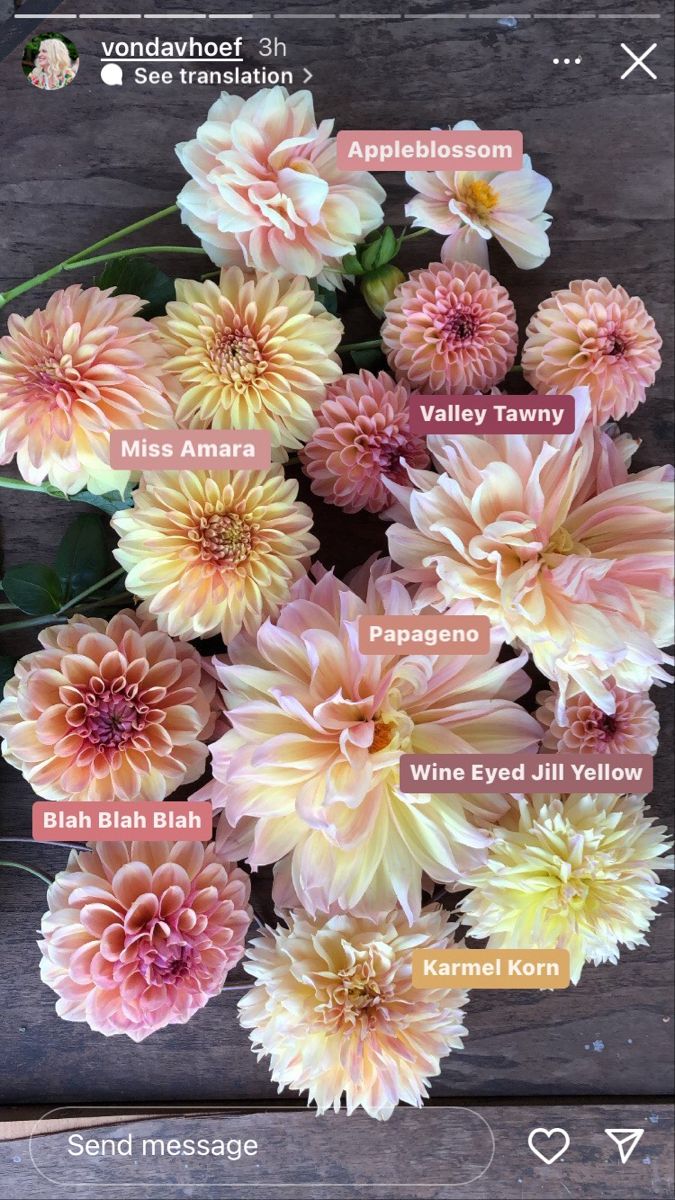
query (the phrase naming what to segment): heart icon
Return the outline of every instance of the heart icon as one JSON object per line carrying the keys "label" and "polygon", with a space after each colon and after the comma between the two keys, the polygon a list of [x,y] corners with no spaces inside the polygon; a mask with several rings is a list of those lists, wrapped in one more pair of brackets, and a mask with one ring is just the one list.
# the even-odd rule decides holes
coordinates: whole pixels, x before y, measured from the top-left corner
{"label": "heart icon", "polygon": [[[547,1165],[551,1165],[565,1153],[570,1144],[570,1139],[567,1131],[559,1127],[548,1129],[541,1127],[537,1127],[530,1132],[528,1139],[528,1145],[531,1151],[542,1161]],[[562,1146],[554,1152],[546,1154],[534,1144],[536,1138],[541,1138],[550,1139],[558,1134],[562,1140]]]}

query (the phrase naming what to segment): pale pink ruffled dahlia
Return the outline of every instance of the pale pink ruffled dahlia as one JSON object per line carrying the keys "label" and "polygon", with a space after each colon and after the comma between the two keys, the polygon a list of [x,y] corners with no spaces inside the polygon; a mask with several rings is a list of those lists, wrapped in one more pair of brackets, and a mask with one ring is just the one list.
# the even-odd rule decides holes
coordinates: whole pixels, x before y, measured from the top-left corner
{"label": "pale pink ruffled dahlia", "polygon": [[507,805],[503,797],[465,794],[404,794],[399,787],[399,763],[403,752],[514,752],[537,749],[540,725],[516,701],[529,687],[522,666],[526,655],[498,664],[499,637],[487,655],[404,654],[364,655],[358,649],[358,619],[363,614],[410,614],[413,608],[406,587],[387,574],[389,563],[376,562],[368,578],[350,587],[324,572],[298,582],[275,623],[266,620],[255,638],[241,633],[229,646],[230,661],[217,666],[231,729],[211,746],[214,779],[201,794],[222,811],[216,842],[229,858],[246,857],[254,869],[277,861],[274,896],[285,908],[299,903],[312,913],[336,907],[370,915],[402,905],[410,918],[420,910],[422,872],[439,881],[452,881],[485,852],[491,824]]}
{"label": "pale pink ruffled dahlia", "polygon": [[203,743],[216,722],[211,704],[215,688],[213,678],[203,670],[201,657],[193,646],[176,642],[149,623],[144,623],[131,611],[120,612],[111,620],[74,615],[67,624],[48,627],[37,635],[43,648],[19,659],[5,689],[0,711],[3,758],[20,771],[36,793],[49,800],[100,801],[148,799],[160,802],[181,784],[195,781],[203,772],[207,751]]}
{"label": "pale pink ruffled dahlia", "polygon": [[239,1003],[240,1021],[249,1034],[258,1059],[270,1057],[273,1081],[307,1095],[320,1114],[331,1108],[338,1112],[344,1099],[348,1115],[360,1107],[377,1120],[388,1120],[400,1100],[420,1108],[431,1076],[440,1074],[440,1060],[453,1049],[461,1049],[466,1031],[461,1020],[468,993],[445,986],[422,991],[412,986],[411,949],[440,950],[453,944],[455,926],[441,907],[434,905],[425,908],[410,927],[400,909],[371,920],[348,915],[313,918],[302,912],[284,914],[289,928],[266,929],[251,945],[244,967],[256,982]]}
{"label": "pale pink ruffled dahlia", "polygon": [[412,435],[409,429],[409,392],[384,372],[376,376],[362,369],[358,375],[346,375],[328,388],[327,397],[317,414],[318,427],[299,456],[314,493],[352,514],[364,508],[377,513],[392,502],[384,481],[387,477],[402,482],[407,479],[405,464],[417,468],[425,468],[430,463],[424,439]]}
{"label": "pale pink ruffled dahlia", "polygon": [[609,678],[606,685],[612,689],[614,700],[612,713],[603,712],[584,692],[576,692],[568,696],[564,709],[560,711],[557,685],[551,690],[541,691],[537,696],[538,709],[536,715],[546,732],[541,745],[544,750],[571,753],[608,754],[612,753],[655,754],[658,746],[659,718],[656,707],[646,694],[627,692],[614,686]]}
{"label": "pale pink ruffled dahlia", "polygon": [[420,392],[459,394],[481,391],[501,382],[514,364],[518,337],[515,309],[505,288],[489,273],[469,263],[444,264],[432,263],[428,267],[414,271],[396,290],[394,297],[386,306],[381,336],[390,366],[398,378]]}
{"label": "pale pink ruffled dahlia", "polygon": [[18,469],[25,480],[38,486],[45,480],[70,495],[86,487],[97,494],[125,487],[131,473],[110,468],[109,450],[110,432],[117,429],[172,428],[175,424],[172,405],[164,392],[161,370],[164,357],[154,326],[137,315],[144,302],[136,296],[74,285],[53,294],[43,310],[37,309],[25,319],[13,313],[8,320],[8,335],[0,339],[0,463],[8,463],[16,455]]}
{"label": "pale pink ruffled dahlia", "polygon": [[661,362],[659,351],[662,343],[654,322],[639,297],[631,297],[624,288],[613,286],[608,279],[577,280],[544,300],[530,320],[522,355],[523,376],[538,392],[566,394],[576,387],[588,386],[594,419],[599,424],[631,414],[646,398],[646,389],[653,383]]}
{"label": "pale pink ruffled dahlia", "polygon": [[199,128],[194,139],[176,146],[177,156],[192,178],[177,196],[182,217],[216,265],[236,265],[275,275],[304,275],[334,288],[340,279],[341,260],[382,223],[385,192],[369,172],[342,171],[337,166],[333,121],[327,120],[317,125],[311,92],[304,90],[291,94],[281,86],[261,90],[246,99],[225,93],[211,106],[206,123]]}
{"label": "pale pink ruffled dahlia", "polygon": [[590,405],[586,389],[576,391],[577,430],[569,435],[431,437],[428,442],[442,474],[411,472],[412,490],[389,484],[407,511],[406,523],[395,523],[389,530],[390,553],[407,581],[422,584],[414,600],[418,609],[430,604],[441,611],[458,599],[470,599],[515,644],[527,647],[541,672],[559,685],[559,710],[562,715],[570,690],[583,690],[605,714],[614,712],[614,686],[632,692],[646,692],[653,682],[668,679],[663,667],[669,660],[660,648],[672,642],[673,520],[672,468],[655,468],[629,475],[619,446],[588,421]]}
{"label": "pale pink ruffled dahlia", "polygon": [[227,974],[243,957],[245,936],[251,920],[249,878],[239,868],[222,860],[211,844],[180,842],[98,842],[84,850],[71,852],[66,869],[58,873],[47,894],[49,909],[41,921],[41,979],[58,994],[56,1013],[65,1020],[87,1023],[93,1031],[108,1036],[125,1034],[137,1043],[167,1025],[185,1023],[222,989]]}

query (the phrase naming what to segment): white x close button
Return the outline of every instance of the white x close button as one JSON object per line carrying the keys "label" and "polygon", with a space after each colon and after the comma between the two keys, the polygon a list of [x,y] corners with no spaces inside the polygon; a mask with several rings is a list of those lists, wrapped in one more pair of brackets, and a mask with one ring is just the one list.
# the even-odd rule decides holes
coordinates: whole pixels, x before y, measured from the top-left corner
{"label": "white x close button", "polygon": [[655,42],[645,51],[640,55],[636,54],[627,44],[621,42],[621,48],[634,60],[621,76],[621,80],[625,80],[639,65],[652,79],[657,80],[657,75],[646,65],[644,60],[656,49],[657,43]]}

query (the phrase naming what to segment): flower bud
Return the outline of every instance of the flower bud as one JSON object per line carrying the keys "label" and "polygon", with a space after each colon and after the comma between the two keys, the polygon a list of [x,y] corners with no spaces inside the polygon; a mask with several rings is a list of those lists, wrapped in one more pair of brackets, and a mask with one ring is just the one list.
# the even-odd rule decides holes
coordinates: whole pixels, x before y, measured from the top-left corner
{"label": "flower bud", "polygon": [[363,276],[360,282],[360,288],[363,296],[368,306],[375,316],[382,317],[386,305],[392,298],[396,289],[405,279],[404,273],[394,265],[389,263],[374,270]]}

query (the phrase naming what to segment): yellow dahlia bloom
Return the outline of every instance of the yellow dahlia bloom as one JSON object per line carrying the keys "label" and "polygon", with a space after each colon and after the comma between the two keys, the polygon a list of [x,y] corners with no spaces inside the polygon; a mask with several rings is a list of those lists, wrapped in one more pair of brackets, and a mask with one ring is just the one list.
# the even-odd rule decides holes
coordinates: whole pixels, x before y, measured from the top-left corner
{"label": "yellow dahlia bloom", "polygon": [[505,818],[496,832],[486,863],[469,880],[473,889],[460,905],[473,938],[487,938],[489,948],[569,949],[572,981],[578,982],[584,963],[617,962],[621,944],[630,949],[646,943],[645,934],[653,919],[655,906],[666,898],[669,889],[659,885],[656,870],[672,867],[672,859],[663,856],[669,845],[666,830],[646,817],[642,798],[628,795],[574,794],[565,796],[537,795],[520,798],[519,808]]}
{"label": "yellow dahlia bloom", "polygon": [[308,1095],[308,1102],[316,1104],[319,1113],[340,1108],[343,1095],[348,1115],[360,1106],[373,1118],[387,1120],[400,1100],[420,1108],[430,1077],[440,1073],[440,1059],[454,1049],[461,1049],[464,1030],[461,1009],[468,999],[466,992],[444,988],[422,991],[412,987],[411,950],[444,948],[453,943],[454,927],[442,907],[427,906],[410,927],[400,909],[371,920],[350,915],[334,915],[313,920],[303,912],[284,914],[289,928],[266,929],[251,945],[244,966],[257,982],[239,1003],[240,1021],[250,1034],[258,1059],[270,1056],[273,1081]]}
{"label": "yellow dahlia bloom", "polygon": [[99,494],[115,489],[124,490],[130,471],[113,471],[109,462],[110,431],[116,429],[173,428],[175,423],[171,404],[164,393],[161,373],[163,355],[154,326],[136,315],[144,303],[135,295],[111,295],[113,290],[72,286],[53,294],[44,308],[24,318],[12,313],[8,323],[8,335],[0,339],[0,464],[8,463],[16,456],[19,473],[29,482],[38,486],[45,480],[70,495],[85,488]]}
{"label": "yellow dahlia bloom", "polygon": [[237,266],[221,272],[220,282],[176,280],[176,301],[167,304],[167,315],[154,321],[168,356],[166,385],[175,401],[178,425],[194,428],[235,429],[261,428],[270,432],[274,451],[279,447],[296,449],[307,441],[317,425],[314,414],[325,398],[326,387],[343,373],[336,350],[342,334],[342,323],[319,303],[306,279],[299,277],[280,280],[270,276],[245,275]]}
{"label": "yellow dahlia bloom", "polygon": [[[253,869],[276,862],[274,894],[278,907],[302,906],[310,912],[340,909],[372,915],[401,904],[410,921],[420,911],[423,873],[440,882],[453,882],[485,854],[493,822],[508,808],[504,796],[463,793],[406,793],[400,789],[400,762],[402,753],[513,753],[537,750],[541,729],[517,701],[530,684],[522,668],[526,655],[498,663],[501,640],[496,634],[485,656],[397,650],[377,655],[360,653],[357,628],[361,614],[410,615],[413,605],[404,584],[388,575],[389,560],[382,560],[349,587],[318,567],[297,584],[275,623],[267,620],[254,636],[243,634],[229,645],[229,662],[216,664],[231,729],[211,745],[214,780],[204,792],[221,813],[217,841],[228,858],[247,857]],[[466,604],[450,611],[466,614],[473,610]]]}
{"label": "yellow dahlia bloom", "polygon": [[110,522],[120,539],[114,555],[127,572],[126,587],[143,601],[138,612],[155,619],[159,628],[181,638],[201,637],[220,632],[226,644],[243,628],[253,633],[265,618],[276,615],[292,584],[305,573],[312,554],[319,548],[316,538],[310,533],[313,518],[310,508],[297,500],[298,482],[285,479],[280,465],[265,471],[172,471],[145,474],[139,488],[133,492],[133,507],[116,513]]}

